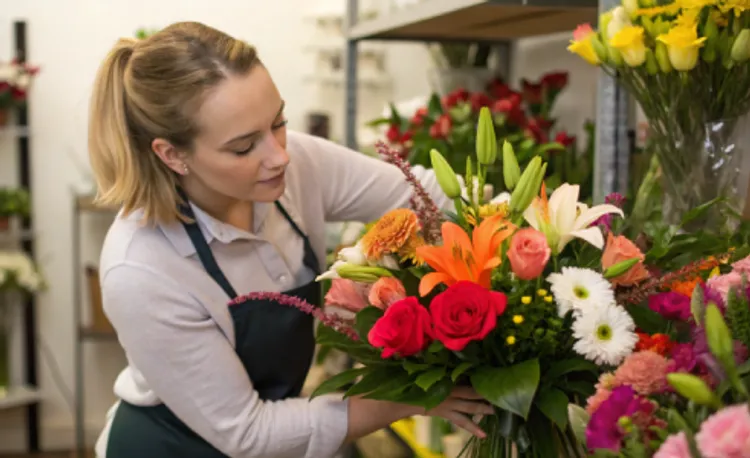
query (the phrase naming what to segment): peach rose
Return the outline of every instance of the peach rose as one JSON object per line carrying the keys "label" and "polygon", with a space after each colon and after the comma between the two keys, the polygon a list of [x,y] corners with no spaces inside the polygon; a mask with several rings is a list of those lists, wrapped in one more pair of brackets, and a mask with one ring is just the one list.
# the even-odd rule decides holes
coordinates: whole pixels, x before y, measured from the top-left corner
{"label": "peach rose", "polygon": [[355,313],[367,307],[367,294],[370,286],[366,284],[360,283],[347,279],[336,278],[332,280],[331,286],[325,296],[324,301],[326,306],[338,307]]}
{"label": "peach rose", "polygon": [[614,286],[632,286],[648,278],[649,274],[643,263],[645,256],[636,245],[625,236],[615,236],[610,232],[608,235],[606,246],[602,255],[602,267],[606,269],[616,264],[630,259],[637,258],[641,260],[625,273],[610,280]]}
{"label": "peach rose", "polygon": [[368,295],[368,299],[371,305],[383,309],[385,309],[395,302],[405,298],[406,296],[406,291],[401,281],[393,277],[380,277],[372,286]]}
{"label": "peach rose", "polygon": [[516,232],[512,237],[507,255],[511,264],[511,268],[514,274],[519,278],[523,280],[532,280],[540,276],[544,270],[551,254],[551,250],[543,233],[533,228],[525,228]]}

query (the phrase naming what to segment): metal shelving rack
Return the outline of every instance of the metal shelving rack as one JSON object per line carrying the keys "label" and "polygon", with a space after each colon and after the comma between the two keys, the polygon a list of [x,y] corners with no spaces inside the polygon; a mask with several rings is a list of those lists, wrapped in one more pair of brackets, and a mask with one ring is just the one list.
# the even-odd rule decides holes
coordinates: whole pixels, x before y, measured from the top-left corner
{"label": "metal shelving rack", "polygon": [[[346,115],[345,138],[347,146],[356,149],[357,65],[358,44],[363,41],[462,42],[481,42],[507,45],[506,61],[509,65],[513,42],[519,39],[568,31],[572,32],[578,24],[588,22],[595,25],[600,11],[605,11],[618,4],[617,0],[569,0],[425,0],[384,16],[358,21],[359,0],[347,0],[347,40],[345,60],[346,82]],[[610,78],[601,71],[597,95],[597,149],[595,169],[595,199],[600,201],[610,192],[625,192],[627,188],[629,156],[628,126],[629,102],[627,94]]]}
{"label": "metal shelving rack", "polygon": [[[32,453],[39,451],[40,434],[39,395],[38,383],[36,298],[33,294],[23,295],[22,308],[24,375],[24,385],[11,387],[0,400],[0,409],[26,408],[26,430],[27,450]],[[18,185],[32,193],[32,178],[28,107],[24,106],[17,110],[16,125],[4,129],[16,137],[17,167]],[[30,216],[21,220],[20,233],[13,234],[6,240],[1,241],[19,245],[22,251],[34,259],[34,233],[33,218]],[[22,64],[28,60],[27,31],[27,22],[17,20],[13,25],[13,34],[14,58]]]}

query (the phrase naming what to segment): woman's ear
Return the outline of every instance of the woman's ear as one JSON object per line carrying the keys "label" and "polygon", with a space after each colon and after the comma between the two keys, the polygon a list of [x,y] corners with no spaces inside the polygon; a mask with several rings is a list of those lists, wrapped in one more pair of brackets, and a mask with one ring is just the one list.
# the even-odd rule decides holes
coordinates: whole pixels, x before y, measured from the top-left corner
{"label": "woman's ear", "polygon": [[179,151],[168,141],[161,138],[157,138],[152,141],[151,147],[153,152],[158,156],[160,160],[176,173],[180,175],[186,175],[189,171],[185,162],[186,154],[183,152]]}

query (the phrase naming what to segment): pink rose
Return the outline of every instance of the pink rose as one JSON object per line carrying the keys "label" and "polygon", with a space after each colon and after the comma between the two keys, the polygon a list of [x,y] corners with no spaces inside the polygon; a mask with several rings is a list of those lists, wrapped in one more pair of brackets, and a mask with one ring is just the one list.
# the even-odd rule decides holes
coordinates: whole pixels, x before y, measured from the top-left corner
{"label": "pink rose", "polygon": [[709,458],[742,458],[750,456],[750,412],[746,403],[727,407],[714,414],[704,421],[695,437],[698,448],[703,456]]}
{"label": "pink rose", "polygon": [[679,433],[669,436],[653,456],[653,458],[691,458],[692,454],[684,431]]}
{"label": "pink rose", "polygon": [[625,273],[610,280],[614,286],[632,286],[648,278],[649,274],[643,263],[645,256],[637,246],[625,236],[615,236],[610,232],[608,235],[606,246],[602,255],[601,261],[603,270],[621,262],[636,258],[641,260]]}
{"label": "pink rose", "polygon": [[507,254],[510,262],[512,271],[519,279],[526,280],[532,280],[538,278],[543,272],[551,254],[551,250],[544,235],[538,230],[531,228],[525,228],[516,232],[512,237],[509,249]]}
{"label": "pink rose", "polygon": [[367,307],[367,293],[370,287],[369,285],[355,282],[353,280],[337,278],[332,280],[331,286],[329,290],[325,295],[324,302],[326,306],[332,306],[342,308],[355,313]]}
{"label": "pink rose", "polygon": [[706,285],[721,295],[722,299],[726,302],[729,294],[730,289],[741,286],[742,280],[742,275],[735,271],[729,273],[709,278]]}
{"label": "pink rose", "polygon": [[371,305],[383,309],[385,309],[392,304],[406,297],[406,291],[401,281],[394,277],[380,277],[372,286],[368,294],[368,298]]}

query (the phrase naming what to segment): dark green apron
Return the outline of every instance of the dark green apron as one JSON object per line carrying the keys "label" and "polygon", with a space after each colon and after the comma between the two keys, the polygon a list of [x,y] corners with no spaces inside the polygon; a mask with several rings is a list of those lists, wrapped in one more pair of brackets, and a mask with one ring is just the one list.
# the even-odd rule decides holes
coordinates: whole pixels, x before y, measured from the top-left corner
{"label": "dark green apron", "polygon": [[[313,317],[294,308],[268,300],[255,300],[229,305],[234,325],[236,342],[235,350],[261,399],[273,401],[299,396],[311,364],[315,346]],[[106,458],[210,458],[226,456],[192,431],[163,404],[145,407],[137,406],[121,401],[114,417],[108,439]],[[231,299],[239,297],[219,267],[197,223],[184,225],[205,270],[221,287]],[[316,276],[320,274],[319,264],[308,238],[295,223],[280,203],[275,205],[295,231],[304,241],[304,265],[313,270]],[[299,297],[312,304],[319,305],[321,296],[320,284],[314,281],[283,294]],[[181,209],[187,215],[196,220],[192,210],[188,204]]]}

